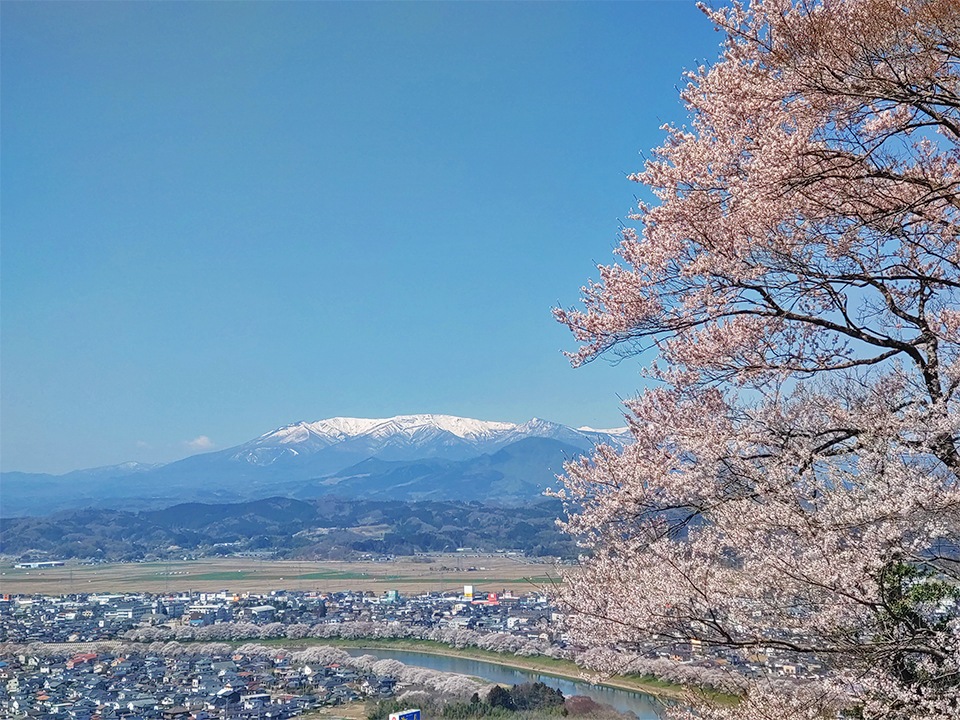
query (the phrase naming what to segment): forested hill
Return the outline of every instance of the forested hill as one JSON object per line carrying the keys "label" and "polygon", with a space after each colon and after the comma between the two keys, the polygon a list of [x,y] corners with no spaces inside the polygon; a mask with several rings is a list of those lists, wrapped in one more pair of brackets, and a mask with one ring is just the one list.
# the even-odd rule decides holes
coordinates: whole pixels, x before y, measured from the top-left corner
{"label": "forested hill", "polygon": [[472,502],[434,501],[415,502],[350,500],[333,498],[303,500],[275,497],[262,500],[228,504],[185,503],[159,510],[137,512],[94,509],[66,511],[43,517],[8,518],[0,521],[0,553],[26,559],[92,558],[109,560],[178,557],[188,554],[231,554],[239,552],[269,552],[283,558],[348,558],[363,554],[409,554],[467,547],[488,551],[517,550],[536,555],[575,556],[575,545],[559,532],[554,521],[563,510],[556,500],[542,499],[522,507],[505,508]]}

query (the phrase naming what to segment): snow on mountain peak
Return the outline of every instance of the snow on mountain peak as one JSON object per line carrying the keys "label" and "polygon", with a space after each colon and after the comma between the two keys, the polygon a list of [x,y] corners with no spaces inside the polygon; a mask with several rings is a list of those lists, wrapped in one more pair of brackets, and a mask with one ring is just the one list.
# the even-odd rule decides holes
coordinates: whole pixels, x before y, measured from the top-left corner
{"label": "snow on mountain peak", "polygon": [[384,418],[369,418],[335,417],[312,422],[299,422],[264,434],[256,442],[260,444],[307,444],[323,446],[361,437],[376,438],[399,437],[414,438],[444,432],[468,442],[481,442],[511,436],[531,436],[549,437],[573,434],[623,436],[627,433],[627,428],[597,429],[585,426],[574,429],[561,424],[535,417],[523,424],[495,421],[487,421],[441,414],[413,414]]}
{"label": "snow on mountain peak", "polygon": [[411,427],[433,426],[464,439],[486,438],[496,434],[513,430],[517,427],[514,423],[492,421],[486,421],[447,415],[411,415],[394,418],[399,424]]}
{"label": "snow on mountain peak", "polygon": [[415,414],[383,418],[334,417],[314,422],[298,422],[267,433],[234,449],[231,454],[233,458],[258,465],[267,465],[297,457],[311,457],[330,449],[341,456],[352,454],[359,458],[404,459],[423,457],[442,457],[460,459],[474,454],[495,452],[508,444],[527,438],[553,439],[588,450],[597,442],[616,442],[625,435],[625,430],[597,431],[583,428],[577,429],[535,417],[521,425],[510,422],[488,421],[441,414]]}
{"label": "snow on mountain peak", "polygon": [[308,429],[317,435],[339,439],[361,435],[367,433],[383,421],[378,419],[342,417],[336,417],[304,424]]}
{"label": "snow on mountain peak", "polygon": [[425,430],[434,429],[443,430],[463,439],[485,438],[497,433],[512,430],[517,426],[511,423],[478,420],[447,415],[429,414],[417,414],[378,419],[336,417],[305,425],[315,434],[340,438],[368,435],[381,436],[396,434],[409,435]]}
{"label": "snow on mountain peak", "polygon": [[551,429],[565,427],[557,423],[539,418],[535,417],[524,423],[517,429],[520,430]]}
{"label": "snow on mountain peak", "polygon": [[617,436],[624,435],[629,432],[629,428],[624,426],[616,428],[602,429],[593,428],[589,426],[582,426],[576,429],[581,432],[601,434]]}
{"label": "snow on mountain peak", "polygon": [[307,444],[324,446],[359,437],[388,437],[393,436],[410,437],[442,431],[468,441],[483,441],[516,430],[518,425],[508,422],[486,421],[440,414],[397,415],[390,418],[367,418],[335,417],[312,422],[301,421],[266,433],[255,441],[258,445],[269,444]]}

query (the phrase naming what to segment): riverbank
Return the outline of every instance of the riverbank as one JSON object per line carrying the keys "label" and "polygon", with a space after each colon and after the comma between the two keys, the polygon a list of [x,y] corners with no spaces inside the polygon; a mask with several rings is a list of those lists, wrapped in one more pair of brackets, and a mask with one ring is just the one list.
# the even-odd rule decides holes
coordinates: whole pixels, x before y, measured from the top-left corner
{"label": "riverbank", "polygon": [[403,650],[441,656],[473,659],[514,669],[528,671],[572,681],[584,681],[610,688],[642,693],[666,700],[676,701],[685,699],[692,693],[705,694],[712,699],[727,704],[737,703],[737,697],[700,688],[691,688],[646,676],[614,676],[599,678],[588,673],[571,661],[541,656],[520,656],[504,654],[472,647],[454,648],[436,641],[400,638],[394,639],[377,639],[307,638],[300,640],[279,639],[259,641],[260,644],[294,648],[316,645],[373,650],[380,649]]}

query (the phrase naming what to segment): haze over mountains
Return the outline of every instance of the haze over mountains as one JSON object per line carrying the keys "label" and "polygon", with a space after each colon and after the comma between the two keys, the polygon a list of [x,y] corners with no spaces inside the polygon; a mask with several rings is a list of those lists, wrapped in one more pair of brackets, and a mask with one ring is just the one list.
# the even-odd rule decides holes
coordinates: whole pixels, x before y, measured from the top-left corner
{"label": "haze over mountains", "polygon": [[603,430],[570,427],[535,418],[523,424],[484,421],[445,415],[407,415],[384,419],[334,418],[311,423],[301,421],[266,433],[237,447],[193,456],[165,465],[124,464],[54,475],[11,472],[3,474],[0,516],[40,515],[66,509],[85,507],[147,509],[191,501],[222,503],[270,497],[313,498],[329,495],[348,498],[407,500],[472,500],[510,504],[538,498],[545,487],[553,486],[564,462],[588,451],[597,443],[623,444],[627,437],[626,428]]}

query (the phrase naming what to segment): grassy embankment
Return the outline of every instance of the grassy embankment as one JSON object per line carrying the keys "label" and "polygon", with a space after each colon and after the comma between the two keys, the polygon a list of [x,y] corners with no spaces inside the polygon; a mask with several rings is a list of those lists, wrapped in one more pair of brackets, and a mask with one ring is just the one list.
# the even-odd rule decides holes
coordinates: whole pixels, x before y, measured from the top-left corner
{"label": "grassy embankment", "polygon": [[308,638],[300,640],[278,639],[250,642],[292,648],[319,645],[375,650],[379,648],[397,650],[404,650],[451,657],[468,658],[570,680],[585,681],[608,687],[647,694],[665,699],[676,700],[682,699],[692,692],[702,693],[714,700],[727,704],[734,704],[738,697],[706,689],[694,689],[648,676],[630,675],[609,677],[597,680],[593,679],[581,668],[571,661],[538,655],[529,657],[504,654],[472,647],[458,649],[435,641],[402,638],[394,639],[374,639]]}
{"label": "grassy embankment", "polygon": [[358,701],[332,707],[326,707],[311,711],[301,716],[301,720],[366,720],[367,716],[366,701]]}

